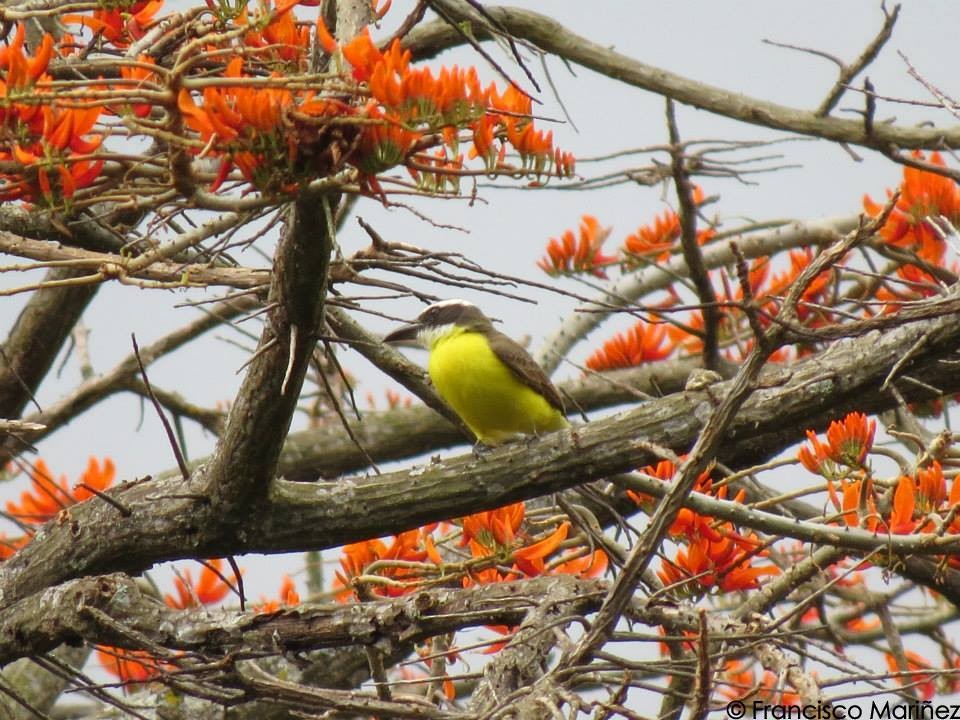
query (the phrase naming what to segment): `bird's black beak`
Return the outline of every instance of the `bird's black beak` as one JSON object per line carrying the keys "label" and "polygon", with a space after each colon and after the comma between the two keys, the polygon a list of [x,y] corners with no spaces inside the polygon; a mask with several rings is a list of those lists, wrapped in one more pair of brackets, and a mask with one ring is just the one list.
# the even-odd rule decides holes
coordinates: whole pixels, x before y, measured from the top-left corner
{"label": "bird's black beak", "polygon": [[389,333],[382,340],[387,343],[402,342],[415,342],[422,326],[416,323],[404,325]]}

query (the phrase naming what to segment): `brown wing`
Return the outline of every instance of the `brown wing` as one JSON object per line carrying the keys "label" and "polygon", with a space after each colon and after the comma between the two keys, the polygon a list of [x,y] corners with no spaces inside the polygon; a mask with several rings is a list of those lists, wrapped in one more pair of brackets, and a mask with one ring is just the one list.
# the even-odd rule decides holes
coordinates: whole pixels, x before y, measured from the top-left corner
{"label": "brown wing", "polygon": [[491,328],[489,338],[491,347],[495,355],[510,368],[519,380],[541,395],[553,406],[563,413],[564,405],[560,395],[545,373],[524,348],[506,335]]}

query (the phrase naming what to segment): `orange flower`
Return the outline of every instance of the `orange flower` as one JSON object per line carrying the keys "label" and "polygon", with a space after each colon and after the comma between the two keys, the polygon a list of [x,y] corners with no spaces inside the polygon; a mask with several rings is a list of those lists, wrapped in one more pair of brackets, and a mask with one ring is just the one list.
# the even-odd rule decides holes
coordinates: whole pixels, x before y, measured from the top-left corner
{"label": "orange flower", "polygon": [[137,684],[147,682],[155,678],[160,674],[161,664],[146,651],[129,650],[110,646],[97,646],[97,655],[101,665],[108,673],[118,678],[125,684]]}
{"label": "orange flower", "polygon": [[[913,302],[939,294],[942,290],[936,279],[926,272],[915,265],[902,265],[896,269],[896,276],[904,282],[895,282],[891,279],[885,280],[875,293],[875,299],[886,303],[881,310],[885,314],[891,314],[896,312],[906,303]],[[868,315],[873,314],[867,307]]]}
{"label": "orange flower", "polygon": [[755,673],[740,659],[727,659],[723,668],[720,683],[718,688],[721,695],[730,700],[739,700],[745,698],[754,687],[755,681]]}
{"label": "orange flower", "polygon": [[[915,688],[924,702],[932,699],[936,691],[935,676],[931,673],[932,667],[931,663],[917,653],[909,650],[904,652],[907,662],[907,674],[895,678],[900,685],[910,685]],[[885,658],[891,673],[901,673],[900,667],[893,655],[886,653]]]}
{"label": "orange flower", "polygon": [[351,596],[352,592],[350,588],[353,578],[370,573],[369,567],[374,563],[378,563],[376,574],[395,582],[378,585],[371,584],[370,589],[371,594],[384,597],[396,597],[415,590],[419,573],[418,569],[404,564],[411,563],[422,563],[428,559],[428,552],[424,545],[430,532],[422,529],[414,529],[395,536],[389,546],[379,539],[363,541],[344,546],[340,562],[343,572],[337,571],[335,575],[334,588],[343,588],[337,595],[337,601],[346,602]]}
{"label": "orange flower", "polygon": [[362,134],[358,149],[357,164],[364,172],[373,175],[403,163],[423,135],[409,130],[395,117],[384,116],[377,108],[370,108],[367,115],[372,119],[381,121],[367,127]]}
{"label": "orange flower", "polygon": [[468,545],[473,558],[492,558],[513,564],[509,571],[503,572],[497,567],[471,568],[469,575],[463,578],[464,586],[495,583],[518,577],[533,577],[549,573],[573,574],[582,577],[594,577],[606,571],[607,556],[601,549],[591,552],[585,548],[575,549],[557,559],[548,560],[568,537],[570,522],[563,522],[547,536],[528,544],[523,544],[520,528],[524,519],[525,508],[522,502],[468,516],[461,520],[462,530],[461,545]]}
{"label": "orange flower", "polygon": [[782,691],[780,677],[769,671],[764,671],[761,680],[757,682],[754,671],[741,660],[731,659],[726,661],[721,677],[720,694],[730,700],[743,700],[752,699],[775,703],[780,706],[796,706],[800,704],[800,694]]}
{"label": "orange flower", "polygon": [[283,577],[279,591],[278,599],[269,599],[261,595],[261,602],[253,606],[254,611],[261,614],[277,612],[285,607],[292,607],[300,604],[300,597],[296,590],[294,582],[286,573]]}
{"label": "orange flower", "polygon": [[28,543],[33,538],[29,535],[12,538],[7,538],[4,532],[0,532],[0,561],[5,560],[12,556],[15,552]]}
{"label": "orange flower", "polygon": [[[835,508],[842,512],[841,518],[848,527],[864,527],[871,531],[875,531],[879,523],[879,517],[873,495],[873,485],[871,479],[849,481],[842,476],[839,480],[841,487],[841,498],[837,498],[832,478],[827,474],[827,481],[828,493]],[[865,499],[861,508],[861,498]]]}
{"label": "orange flower", "polygon": [[675,343],[668,337],[666,326],[662,323],[652,323],[641,320],[624,333],[619,333],[607,341],[586,360],[586,366],[596,372],[620,368],[633,367],[649,362],[655,362],[669,357],[676,347]]}
{"label": "orange flower", "polygon": [[241,25],[246,25],[250,28],[243,38],[245,48],[257,48],[259,56],[267,55],[290,65],[292,70],[306,70],[299,66],[305,61],[310,45],[310,32],[308,26],[299,26],[292,9],[298,2],[287,0],[278,0],[276,9],[271,9],[269,0],[265,0],[261,6],[261,12],[252,22],[248,22],[246,7],[236,21]]}
{"label": "orange flower", "polygon": [[606,571],[609,562],[607,554],[602,549],[597,549],[592,553],[579,550],[563,555],[552,569],[552,573],[573,575],[583,578],[594,578],[603,575]]}
{"label": "orange flower", "polygon": [[798,452],[798,459],[805,468],[814,473],[830,478],[836,476],[836,469],[832,460],[829,446],[820,442],[818,436],[811,430],[805,431],[811,446],[803,445]]}
{"label": "orange flower", "polygon": [[174,580],[177,597],[168,594],[164,594],[164,601],[168,606],[179,609],[184,609],[209,605],[220,601],[231,591],[231,587],[222,577],[221,569],[223,565],[223,561],[219,559],[213,559],[204,564],[199,576],[198,583],[194,583],[189,569],[182,570]]}
{"label": "orange flower", "polygon": [[[812,308],[810,304],[823,305],[827,303],[827,295],[834,277],[834,270],[828,269],[817,275],[802,294],[801,299],[797,306],[797,313],[800,320],[804,321],[813,316],[818,322],[813,324],[823,324],[831,318],[819,307]],[[789,254],[790,268],[774,275],[765,294],[770,296],[779,297],[785,296],[801,272],[811,263],[815,257],[814,251],[809,248],[791,250]],[[758,288],[754,288],[755,296],[759,294]]]}
{"label": "orange flower", "polygon": [[[640,257],[654,258],[659,260],[666,259],[676,248],[682,232],[679,215],[674,211],[668,210],[655,217],[652,224],[641,226],[634,234],[628,235],[624,242],[622,249],[625,254]],[[698,232],[697,239],[700,246],[708,243],[716,233],[711,227]],[[702,188],[697,184],[693,189],[693,199],[696,205],[703,204],[705,197]]]}
{"label": "orange flower", "polygon": [[912,477],[900,476],[894,494],[892,508],[887,525],[890,533],[897,534],[911,534],[919,524],[914,518],[916,507],[916,484]]}
{"label": "orange flower", "polygon": [[[376,66],[384,61],[384,56],[378,49],[371,39],[368,28],[364,28],[362,32],[357,35],[346,45],[342,49],[343,56],[352,66],[354,79],[361,82],[369,80],[372,73]],[[399,43],[396,43],[389,51],[399,53]],[[409,53],[405,56],[409,60]]]}
{"label": "orange flower", "polygon": [[[0,49],[0,70],[4,71],[0,84],[0,95],[5,101],[0,108],[0,125],[9,128],[24,127],[27,135],[36,135],[43,131],[43,117],[40,104],[36,103],[16,102],[17,95],[29,95],[38,81],[49,81],[49,76],[45,74],[52,55],[53,40],[51,36],[45,35],[33,58],[24,53],[25,31],[25,23],[19,23],[13,38],[9,45]],[[2,144],[10,143],[9,139]]]}
{"label": "orange flower", "polygon": [[[714,518],[702,515],[688,508],[681,508],[668,531],[671,537],[688,539],[705,538],[713,542],[720,542],[725,536],[738,537],[729,523],[721,525],[722,533],[716,526]],[[662,460],[655,466],[647,466],[641,469],[641,473],[657,478],[665,482],[671,482],[677,471],[676,464],[668,460]],[[692,491],[707,494],[712,494],[712,481],[710,477],[713,468],[708,468],[697,478]],[[647,495],[628,490],[626,495],[639,506],[649,509],[655,501]],[[723,487],[718,495],[722,499],[727,493]]]}
{"label": "orange flower", "polygon": [[[134,81],[138,82],[137,89],[143,86],[148,86],[156,83],[156,73],[142,66],[146,65],[151,66],[155,65],[154,59],[148,55],[142,54],[137,57],[137,65],[133,66],[124,64],[120,68],[121,77],[129,81]],[[128,106],[130,111],[137,117],[142,118],[149,116],[153,107],[149,104],[142,103]]]}
{"label": "orange flower", "polygon": [[111,485],[115,477],[115,469],[112,459],[106,458],[101,466],[99,461],[91,456],[87,467],[74,489],[70,489],[64,476],[57,482],[44,461],[40,459],[27,471],[31,480],[32,490],[21,493],[20,504],[10,501],[6,503],[7,512],[23,522],[36,525],[43,524],[58,514],[62,510],[96,495],[88,487],[101,492]]}
{"label": "orange flower", "polygon": [[834,459],[849,466],[862,467],[868,453],[871,449],[876,429],[876,420],[867,420],[865,414],[855,412],[847,415],[842,422],[832,422],[827,431],[827,437]]}
{"label": "orange flower", "polygon": [[555,552],[566,538],[570,527],[570,522],[563,522],[555,531],[545,538],[532,544],[524,546],[514,551],[513,555],[516,567],[528,577],[538,576],[545,571],[545,558]]}
{"label": "orange flower", "polygon": [[942,468],[939,462],[935,461],[927,468],[921,468],[917,470],[917,481],[919,494],[917,499],[920,511],[924,513],[936,511],[946,497],[946,481],[943,475]]}
{"label": "orange flower", "polygon": [[512,546],[525,514],[525,506],[523,502],[519,502],[492,510],[481,512],[462,518],[463,537],[460,545],[466,545],[470,541],[475,541],[492,552]]}
{"label": "orange flower", "polygon": [[[859,616],[846,621],[844,625],[847,631],[854,633],[866,633],[875,630],[881,626],[881,621],[876,617],[869,619]],[[819,616],[816,621],[819,625]]]}
{"label": "orange flower", "polygon": [[[0,67],[6,71],[4,79],[0,84],[5,90],[14,89],[24,89],[32,87],[45,73],[53,52],[53,38],[49,33],[45,34],[35,56],[31,58],[24,53],[25,31],[25,24],[19,22],[12,42],[7,46],[0,49]],[[13,95],[5,91],[4,95]]]}
{"label": "orange flower", "polygon": [[827,431],[827,445],[822,444],[811,429],[806,432],[811,444],[802,446],[798,452],[798,460],[811,472],[829,477],[835,476],[836,468],[830,463],[835,463],[849,467],[862,468],[872,445],[876,429],[876,420],[867,420],[865,415],[856,412],[848,414],[842,421],[832,421]]}
{"label": "orange flower", "polygon": [[95,9],[92,16],[78,15],[65,15],[60,19],[66,23],[78,23],[98,34],[118,48],[127,48],[132,41],[142,38],[157,12],[163,7],[163,0],[140,1],[126,3],[126,7],[114,7]]}
{"label": "orange flower", "polygon": [[[935,264],[941,263],[946,249],[945,242],[930,224],[930,218],[935,219],[942,215],[955,224],[960,222],[960,190],[952,179],[938,174],[905,166],[900,190],[901,194],[889,218],[880,233],[884,240],[892,245],[916,251],[919,257]],[[872,216],[878,216],[883,208],[866,194],[862,200],[866,212]],[[928,160],[932,165],[946,166],[939,152],[933,152]],[[919,151],[914,151],[913,157],[923,160],[925,155]],[[887,190],[888,197],[892,196],[892,192]]]}
{"label": "orange flower", "polygon": [[537,262],[538,266],[549,275],[554,276],[586,272],[600,278],[607,278],[605,267],[616,262],[616,257],[602,254],[602,245],[609,235],[611,228],[602,228],[596,217],[586,214],[582,216],[579,228],[579,239],[576,238],[571,230],[566,230],[559,239],[551,238],[546,249],[548,254]]}
{"label": "orange flower", "polygon": [[759,587],[759,578],[765,575],[779,575],[780,569],[772,565],[756,567],[750,564],[756,558],[752,552],[740,550],[738,544],[728,538],[713,542],[706,538],[700,537],[688,543],[687,550],[679,549],[673,561],[665,559],[658,574],[665,584],[670,585],[685,583],[689,590],[689,581],[695,579],[703,589],[717,587],[724,592],[752,589]]}

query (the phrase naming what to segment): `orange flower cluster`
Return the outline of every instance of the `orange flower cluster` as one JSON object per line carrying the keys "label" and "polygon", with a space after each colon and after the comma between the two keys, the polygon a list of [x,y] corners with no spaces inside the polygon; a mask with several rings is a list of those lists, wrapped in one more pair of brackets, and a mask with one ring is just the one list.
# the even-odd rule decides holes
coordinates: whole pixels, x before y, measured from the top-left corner
{"label": "orange flower cluster", "polygon": [[799,694],[782,690],[780,678],[774,673],[765,669],[758,681],[753,667],[738,659],[726,660],[719,681],[719,693],[732,702],[748,700],[769,703],[775,703],[779,706],[799,706],[801,699]]}
{"label": "orange flower cluster", "polygon": [[[284,0],[269,14],[249,23],[251,29],[243,37],[245,54],[234,57],[227,65],[224,86],[206,86],[200,96],[182,88],[177,103],[188,128],[199,134],[205,155],[222,156],[221,178],[235,165],[247,180],[260,189],[291,192],[300,182],[339,170],[346,162],[363,171],[365,187],[381,193],[375,175],[395,166],[406,165],[415,179],[434,191],[448,186],[438,176],[456,176],[463,171],[463,158],[458,152],[461,131],[474,136],[473,155],[483,157],[489,171],[497,171],[503,163],[506,143],[520,154],[523,173],[540,177],[545,174],[572,175],[573,157],[554,149],[551,134],[537,131],[531,119],[531,99],[512,87],[501,95],[493,84],[483,90],[475,69],[443,68],[436,76],[430,69],[411,67],[411,55],[396,41],[384,52],[377,48],[366,30],[341,48],[318,19],[317,32],[320,43],[331,54],[339,53],[352,67],[352,80],[365,85],[371,99],[362,107],[352,104],[345,93],[320,95],[315,90],[281,88],[283,76],[294,70],[305,71],[311,34],[297,25],[290,9],[297,3]],[[288,66],[271,72],[272,85],[255,82],[265,66],[282,61]],[[259,72],[250,67],[250,56],[258,60]],[[499,154],[492,148],[496,139],[502,140]],[[425,153],[431,147],[439,148],[435,156]],[[248,23],[244,12],[236,22]]]}
{"label": "orange flower cluster", "polygon": [[[360,144],[364,148],[359,165],[370,174],[400,163],[393,158],[407,156],[414,146],[426,141],[429,134],[440,133],[453,158],[457,158],[458,130],[467,130],[473,137],[471,156],[483,158],[488,170],[497,170],[503,164],[507,143],[520,154],[523,172],[539,176],[553,171],[562,176],[573,175],[574,165],[573,157],[554,148],[551,132],[544,133],[536,129],[531,119],[532,105],[530,98],[511,85],[502,95],[492,83],[484,89],[474,68],[442,68],[436,77],[429,68],[414,68],[410,66],[411,51],[402,49],[396,40],[386,52],[381,52],[373,43],[367,31],[342,48],[343,55],[353,67],[353,77],[360,82],[366,82],[376,105],[368,105],[367,115],[381,121],[387,130],[367,130]],[[504,140],[498,152],[493,146],[497,138]]]}
{"label": "orange flower cluster", "polygon": [[174,585],[177,595],[165,594],[164,601],[168,606],[177,609],[188,609],[212,604],[221,601],[231,590],[230,585],[224,580],[222,572],[223,561],[219,559],[213,559],[205,563],[200,573],[198,580],[195,584],[189,569],[181,570],[174,579]]}
{"label": "orange flower cluster", "polygon": [[[831,482],[828,478],[828,490],[833,506],[842,512],[843,522],[850,527],[863,527],[874,532],[880,531],[895,534],[906,534],[932,532],[938,527],[931,515],[947,516],[951,509],[960,502],[960,482],[953,481],[948,495],[941,465],[935,460],[929,467],[918,469],[913,476],[902,475],[898,478],[889,511],[885,517],[878,512],[872,482],[869,477],[847,482],[844,478],[840,478],[841,492],[839,498]],[[947,528],[950,533],[960,533],[960,518],[954,518]],[[948,560],[954,567],[960,567],[960,559],[952,557]]]}
{"label": "orange flower cluster", "polygon": [[530,544],[521,529],[525,516],[525,504],[516,503],[493,510],[477,513],[461,519],[463,534],[461,544],[469,547],[473,559],[496,561],[498,565],[471,570],[463,579],[463,585],[488,584],[547,574],[572,574],[581,577],[596,577],[604,573],[608,564],[606,554],[598,549],[591,552],[586,548],[578,547],[568,552],[555,555],[569,534],[570,522],[562,522],[551,534]]}
{"label": "orange flower cluster", "polygon": [[[779,273],[771,274],[770,259],[763,257],[753,260],[748,269],[748,283],[754,306],[759,310],[758,321],[762,327],[768,327],[779,310],[780,303],[790,287],[814,258],[811,249],[792,250],[788,255],[790,266]],[[736,363],[750,352],[754,343],[747,316],[736,307],[722,310],[719,326],[719,340],[725,358]],[[798,319],[808,327],[825,326],[832,316],[820,307],[826,302],[836,272],[831,269],[820,273],[808,286],[797,305]],[[702,353],[704,321],[703,313],[698,310],[692,312],[682,324],[671,325],[667,331],[672,341],[690,355]],[[717,294],[717,303],[722,304],[739,305],[747,300],[739,282],[736,289]],[[775,362],[787,359],[786,353],[780,352],[770,357]],[[726,275],[721,275],[724,286],[729,286],[730,282]],[[799,347],[799,354],[810,352],[809,348]]]}
{"label": "orange flower cluster", "polygon": [[[903,180],[899,187],[900,195],[890,216],[880,232],[883,239],[892,246],[912,250],[922,259],[933,264],[942,264],[946,249],[946,244],[943,238],[930,222],[942,216],[955,225],[960,225],[960,189],[952,179],[935,173],[911,167],[904,167]],[[882,205],[873,201],[869,195],[864,195],[863,204],[866,213],[875,217],[882,213]],[[945,167],[945,162],[939,153],[933,152],[928,161],[933,165]],[[915,151],[912,156],[920,160],[925,160],[923,152]],[[887,190],[888,199],[894,192]]]}
{"label": "orange flower cluster", "polygon": [[[761,549],[761,542],[755,536],[745,537],[737,532],[732,524],[701,515],[688,508],[682,508],[668,531],[671,537],[686,545],[686,549],[678,549],[673,560],[665,559],[658,574],[666,585],[681,585],[689,593],[696,582],[704,591],[715,587],[725,592],[757,588],[762,576],[780,574],[780,569],[773,565],[755,565],[754,560],[767,554]],[[673,479],[677,470],[675,463],[664,459],[656,465],[642,468],[640,472],[667,482]],[[727,497],[726,486],[713,491],[709,469],[696,480],[693,492],[715,495],[719,500]],[[655,501],[649,496],[627,490],[627,495],[638,505],[649,509]],[[733,501],[738,502],[743,499],[742,491]]]}
{"label": "orange flower cluster", "polygon": [[383,597],[395,597],[416,590],[423,575],[424,565],[428,559],[438,565],[441,561],[433,542],[431,525],[426,528],[415,529],[394,536],[389,545],[379,539],[361,541],[344,546],[340,562],[342,571],[335,572],[334,589],[340,589],[336,596],[339,601],[346,602],[354,595],[353,585],[354,578],[377,575],[383,582],[367,586],[371,595]]}
{"label": "orange flower cluster", "polygon": [[[888,511],[880,512],[870,468],[865,462],[875,439],[876,421],[867,419],[862,413],[850,413],[841,422],[833,421],[827,431],[826,442],[822,442],[812,430],[807,431],[809,442],[799,449],[798,458],[806,469],[825,478],[830,502],[839,514],[839,520],[848,527],[861,527],[873,532],[900,534],[931,532],[941,525],[932,516],[947,517],[960,502],[960,483],[953,479],[949,488],[940,463],[936,461],[918,469],[911,475],[901,475],[894,486]],[[946,531],[960,534],[960,517],[952,519]],[[960,560],[950,557],[949,563],[960,568]]]}
{"label": "orange flower cluster", "polygon": [[863,468],[868,454],[872,446],[876,429],[876,421],[867,419],[865,415],[855,412],[849,414],[841,421],[833,421],[828,428],[826,436],[826,444],[822,443],[812,429],[806,432],[810,444],[802,446],[798,452],[798,459],[808,471],[834,479],[838,474],[838,465],[850,468]]}
{"label": "orange flower cluster", "polygon": [[[935,266],[945,266],[947,246],[944,236],[946,231],[942,226],[943,220],[955,227],[960,226],[960,189],[951,178],[917,168],[905,167],[899,189],[900,195],[888,220],[880,231],[881,238],[890,246],[915,253],[920,260]],[[898,267],[896,273],[901,282],[885,282],[876,290],[876,299],[887,302],[883,309],[885,313],[893,313],[905,302],[910,302],[937,294],[940,290],[937,280],[920,267],[907,263]],[[868,215],[878,216],[883,207],[871,199],[869,195],[864,195],[863,205]],[[927,160],[930,164],[942,167],[946,165],[941,155],[934,151]],[[912,156],[921,161],[926,159],[922,152],[916,150]],[[891,190],[887,190],[888,199],[894,194]]]}
{"label": "orange flower cluster", "polygon": [[78,189],[91,185],[100,173],[104,160],[91,157],[100,146],[102,137],[98,135],[89,136],[103,109],[97,106],[80,108],[57,105],[52,89],[43,86],[51,80],[46,72],[53,53],[53,38],[46,34],[32,57],[24,51],[25,25],[21,23],[17,27],[13,41],[0,50],[0,95],[10,100],[0,108],[0,162],[17,166],[17,171],[0,173],[0,200],[23,200],[33,203],[41,198],[52,205],[56,197],[71,199]]}
{"label": "orange flower cluster", "polygon": [[132,686],[148,682],[159,676],[162,670],[169,666],[164,663],[160,662],[147,651],[133,650],[110,646],[97,646],[96,653],[99,661],[104,670],[120,680],[126,692]]}
{"label": "orange flower cluster", "polygon": [[[639,258],[651,260],[664,260],[678,250],[681,231],[679,215],[675,211],[667,210],[663,214],[656,216],[653,223],[642,227],[625,239],[618,256],[604,255],[601,247],[612,229],[602,227],[594,216],[584,214],[581,219],[578,238],[572,230],[566,230],[560,239],[551,238],[548,243],[545,256],[538,261],[538,266],[551,276],[587,273],[600,278],[607,278],[605,268],[613,264],[622,263],[627,267],[635,267]],[[702,245],[708,243],[716,234],[712,227],[698,232],[698,242]],[[694,201],[700,205],[705,199],[701,186],[694,186]]]}
{"label": "orange flower cluster", "polygon": [[77,23],[98,35],[105,41],[119,49],[125,49],[133,42],[142,38],[153,21],[155,15],[163,6],[163,0],[127,0],[123,2],[112,3],[108,6],[95,9],[91,16],[83,15],[64,15],[61,20],[65,23]]}
{"label": "orange flower cluster", "polygon": [[542,539],[532,539],[521,529],[525,519],[524,503],[516,503],[493,510],[478,513],[462,518],[460,545],[469,549],[471,560],[457,567],[445,564],[433,536],[436,524],[396,535],[388,543],[378,539],[359,542],[344,546],[340,561],[341,571],[336,572],[334,587],[338,589],[337,600],[346,601],[355,593],[351,588],[362,575],[370,596],[393,597],[409,593],[420,587],[425,577],[438,574],[442,565],[444,573],[460,572],[464,586],[493,583],[546,574],[574,574],[581,577],[596,577],[606,571],[607,559],[605,552],[580,546],[561,548],[569,536],[570,524],[566,521]]}
{"label": "orange flower cluster", "polygon": [[[679,242],[682,232],[679,214],[672,210],[666,210],[660,215],[655,216],[653,223],[642,226],[634,233],[626,237],[621,250],[627,260],[633,258],[636,265],[636,259],[643,258],[650,260],[663,261],[679,250]],[[711,241],[716,234],[715,229],[707,228],[698,232],[697,240],[700,245],[704,245]],[[695,204],[699,206],[705,201],[703,189],[698,185],[693,187],[693,199]]]}
{"label": "orange flower cluster", "polygon": [[261,602],[253,606],[254,611],[261,614],[273,613],[285,608],[293,607],[300,604],[300,597],[296,589],[293,579],[285,574],[282,579],[277,599],[266,598],[265,596],[261,596]]}
{"label": "orange flower cluster", "polygon": [[[766,270],[770,267],[766,257],[752,266],[763,270],[763,276],[755,281],[751,276],[751,284],[754,296],[761,303],[764,310],[771,314],[776,314],[776,304],[774,299],[784,297],[799,276],[813,260],[815,255],[811,248],[790,250],[788,256],[790,265],[788,269],[775,274],[767,284],[766,279]],[[820,272],[801,294],[797,307],[798,319],[810,327],[826,326],[832,317],[818,306],[826,304],[831,284],[835,276],[833,269]],[[769,324],[767,318],[761,316],[761,321],[765,326]],[[744,299],[739,294],[738,299]]]}
{"label": "orange flower cluster", "polygon": [[[936,693],[936,676],[931,663],[921,655],[913,651],[905,650],[904,655],[906,659],[907,668],[904,675],[900,675],[896,679],[901,686],[909,685],[918,694],[921,701],[930,701]],[[898,662],[893,655],[886,653],[885,657],[887,665],[891,673],[901,673]],[[945,668],[949,671],[955,671],[957,668]]]}
{"label": "orange flower cluster", "polygon": [[669,338],[666,326],[662,323],[647,322],[640,320],[624,333],[619,333],[609,340],[587,358],[585,365],[595,372],[638,366],[648,362],[654,362],[669,357],[676,347],[675,342]]}
{"label": "orange flower cluster", "polygon": [[[602,244],[610,233],[594,216],[584,215],[577,234],[568,229],[560,238],[551,238],[538,266],[552,276],[586,273],[605,279],[607,268],[615,263],[626,269],[636,268],[639,257],[654,262],[662,261],[677,252],[680,233],[680,222],[676,212],[668,211],[626,239],[618,257],[603,254]],[[691,312],[683,322],[659,325],[642,321],[625,333],[618,334],[590,356],[586,365],[596,371],[634,366],[668,357],[679,348],[690,354],[702,353],[704,320],[702,311]],[[769,326],[789,288],[815,257],[811,249],[800,249],[789,252],[789,268],[772,275],[769,257],[754,259],[748,269],[749,299],[758,312],[761,326]],[[822,326],[833,320],[831,314],[826,308],[836,275],[831,268],[819,274],[807,287],[798,304],[797,311],[800,321],[810,327]],[[752,349],[753,339],[746,314],[736,307],[722,309],[719,325],[719,339],[726,359],[737,361]],[[725,272],[715,273],[727,291],[717,295],[720,305],[740,305],[749,300],[738,282],[733,289]],[[671,285],[657,307],[666,310],[682,301],[678,292]],[[701,244],[709,242],[716,234],[712,229],[706,229],[698,236]],[[779,351],[771,358],[776,361],[787,360],[787,351]],[[695,197],[698,203],[704,202],[703,190],[697,187]],[[799,353],[811,352],[811,348],[799,347]]]}
{"label": "orange flower cluster", "polygon": [[63,510],[92,497],[99,491],[103,491],[111,486],[115,478],[115,467],[112,459],[106,458],[101,466],[100,461],[91,457],[85,470],[76,484],[71,489],[64,475],[57,482],[46,463],[40,459],[27,471],[31,481],[31,489],[22,493],[19,504],[11,500],[6,503],[7,512],[16,519],[27,525],[40,525],[55,517]]}
{"label": "orange flower cluster", "polygon": [[617,262],[617,257],[602,254],[602,245],[609,235],[611,229],[601,227],[596,217],[584,214],[581,219],[578,239],[571,230],[566,230],[559,239],[551,238],[546,249],[547,255],[538,261],[538,266],[551,276],[567,275],[585,272],[600,278],[607,278],[606,267]]}

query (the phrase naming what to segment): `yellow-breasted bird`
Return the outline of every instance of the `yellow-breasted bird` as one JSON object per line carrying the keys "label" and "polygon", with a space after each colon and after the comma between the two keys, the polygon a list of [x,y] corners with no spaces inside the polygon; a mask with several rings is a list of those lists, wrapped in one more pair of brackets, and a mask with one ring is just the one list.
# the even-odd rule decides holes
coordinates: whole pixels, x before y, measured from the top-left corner
{"label": "yellow-breasted bird", "polygon": [[494,328],[492,322],[472,303],[458,298],[432,304],[424,309],[414,323],[403,326],[385,336],[385,342],[414,341],[430,351],[428,370],[435,389],[484,445],[496,445],[519,435],[538,435],[568,427],[560,395],[542,369],[520,345]]}

